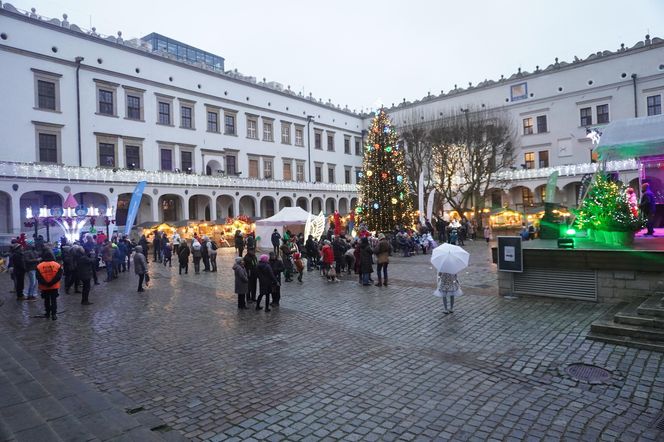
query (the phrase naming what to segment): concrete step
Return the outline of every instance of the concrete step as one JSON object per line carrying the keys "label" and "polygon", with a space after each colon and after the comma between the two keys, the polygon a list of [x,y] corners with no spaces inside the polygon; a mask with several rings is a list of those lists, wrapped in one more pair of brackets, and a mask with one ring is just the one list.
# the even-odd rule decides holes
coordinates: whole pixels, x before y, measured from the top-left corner
{"label": "concrete step", "polygon": [[645,300],[642,304],[637,307],[637,312],[639,315],[652,316],[664,318],[664,295],[660,294],[652,296]]}
{"label": "concrete step", "polygon": [[[130,400],[119,393],[108,395],[99,392],[76,377],[45,354],[32,354],[18,346],[14,340],[5,335],[0,335],[0,440],[35,441],[39,440],[68,441],[110,440],[114,439],[147,441],[184,440],[180,433],[173,431],[162,433],[150,430],[157,427],[163,428],[163,423],[148,412],[131,405]],[[127,410],[137,411],[130,415]]]}
{"label": "concrete step", "polygon": [[590,332],[585,339],[617,345],[647,350],[660,352],[664,353],[664,342],[653,341],[645,339],[634,338],[629,336],[622,336]]}
{"label": "concrete step", "polygon": [[649,327],[661,329],[664,329],[664,318],[662,317],[652,316],[639,314],[635,311],[629,312],[620,311],[614,315],[614,320],[616,323],[633,325],[645,327]]}
{"label": "concrete step", "polygon": [[617,323],[607,319],[602,319],[592,323],[591,328],[591,332],[602,334],[625,336],[628,336],[634,338],[640,338],[664,343],[664,329],[634,325]]}

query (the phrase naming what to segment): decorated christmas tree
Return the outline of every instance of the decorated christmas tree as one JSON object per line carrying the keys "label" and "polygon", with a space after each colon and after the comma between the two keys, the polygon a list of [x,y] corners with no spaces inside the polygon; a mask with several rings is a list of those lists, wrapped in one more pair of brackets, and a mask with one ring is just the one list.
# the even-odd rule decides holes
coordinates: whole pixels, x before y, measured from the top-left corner
{"label": "decorated christmas tree", "polygon": [[635,232],[643,226],[643,222],[633,210],[630,205],[630,197],[625,186],[611,180],[605,173],[598,173],[589,191],[578,210],[575,211],[577,225],[582,228],[606,231],[627,232]]}
{"label": "decorated christmas tree", "polygon": [[355,211],[361,223],[365,223],[370,231],[385,232],[393,230],[395,226],[402,225],[411,226],[413,219],[412,206],[405,168],[404,153],[398,144],[398,136],[386,113],[381,109],[373,119],[365,146],[363,168],[360,174],[359,188],[360,196],[358,204]]}

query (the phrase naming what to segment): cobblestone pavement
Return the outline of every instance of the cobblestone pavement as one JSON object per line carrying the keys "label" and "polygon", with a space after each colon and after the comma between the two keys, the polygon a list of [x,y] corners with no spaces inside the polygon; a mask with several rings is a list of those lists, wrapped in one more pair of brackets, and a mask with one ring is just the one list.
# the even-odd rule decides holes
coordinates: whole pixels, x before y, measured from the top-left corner
{"label": "cobblestone pavement", "polygon": [[[509,300],[498,297],[495,272],[486,244],[478,242],[467,245],[471,255],[471,268],[459,276],[466,295],[458,299],[454,315],[443,315],[439,299],[432,297],[434,273],[425,256],[392,258],[389,287],[361,287],[352,276],[337,284],[328,284],[314,272],[306,273],[304,284],[284,283],[281,307],[270,312],[236,311],[231,269],[232,251],[220,250],[219,273],[178,276],[177,269],[151,264],[152,286],[143,294],[135,293],[136,276],[125,274],[117,281],[93,288],[93,305],[84,309],[73,295],[61,295],[61,312],[57,323],[30,318],[41,311],[39,304],[16,304],[6,291],[0,313],[0,332],[9,335],[30,351],[46,354],[100,391],[125,395],[192,440],[447,440],[662,440],[664,433],[655,427],[664,401],[664,369],[661,354],[584,340],[592,321],[609,313],[613,306],[571,301],[528,298]],[[562,365],[581,360],[614,370],[610,383],[590,386],[561,375]]]}

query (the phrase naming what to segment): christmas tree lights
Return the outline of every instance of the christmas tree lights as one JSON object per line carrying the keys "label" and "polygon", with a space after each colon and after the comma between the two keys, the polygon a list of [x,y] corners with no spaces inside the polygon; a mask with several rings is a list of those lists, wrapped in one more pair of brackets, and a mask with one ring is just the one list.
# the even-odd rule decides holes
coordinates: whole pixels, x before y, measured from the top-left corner
{"label": "christmas tree lights", "polygon": [[360,196],[355,212],[360,219],[371,231],[384,232],[391,231],[398,225],[410,226],[413,221],[412,205],[408,182],[404,179],[406,175],[404,153],[398,144],[398,136],[386,113],[381,109],[373,119],[365,146],[365,150],[362,171],[359,175],[360,181],[358,185]]}

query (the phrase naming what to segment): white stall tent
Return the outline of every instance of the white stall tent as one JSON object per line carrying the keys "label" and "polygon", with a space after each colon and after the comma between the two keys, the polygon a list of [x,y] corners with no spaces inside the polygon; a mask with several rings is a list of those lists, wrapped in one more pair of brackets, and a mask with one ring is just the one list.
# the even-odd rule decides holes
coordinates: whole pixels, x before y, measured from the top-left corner
{"label": "white stall tent", "polygon": [[304,228],[311,214],[300,207],[285,207],[272,217],[256,221],[256,238],[260,237],[258,244],[258,248],[268,249],[272,249],[271,236],[275,228],[283,237],[284,227],[295,234],[304,233]]}
{"label": "white stall tent", "polygon": [[637,158],[664,154],[664,115],[658,115],[613,121],[600,130],[602,132],[597,150],[602,160],[616,160]]}

